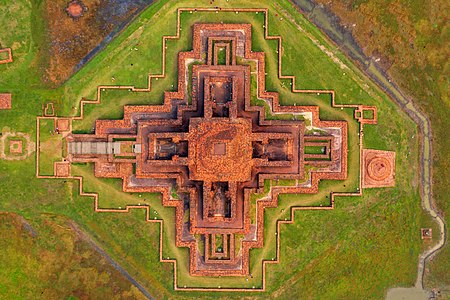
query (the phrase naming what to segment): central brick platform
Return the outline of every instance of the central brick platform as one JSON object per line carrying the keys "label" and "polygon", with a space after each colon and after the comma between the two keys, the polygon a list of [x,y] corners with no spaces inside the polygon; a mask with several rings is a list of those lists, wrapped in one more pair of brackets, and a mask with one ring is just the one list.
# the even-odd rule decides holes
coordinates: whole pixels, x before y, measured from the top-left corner
{"label": "central brick platform", "polygon": [[190,146],[189,148],[188,163],[190,172],[188,177],[192,180],[207,181],[228,181],[241,182],[250,180],[252,165],[251,120],[241,118],[232,120],[221,118],[204,119],[202,118],[195,118],[190,120],[188,140]]}

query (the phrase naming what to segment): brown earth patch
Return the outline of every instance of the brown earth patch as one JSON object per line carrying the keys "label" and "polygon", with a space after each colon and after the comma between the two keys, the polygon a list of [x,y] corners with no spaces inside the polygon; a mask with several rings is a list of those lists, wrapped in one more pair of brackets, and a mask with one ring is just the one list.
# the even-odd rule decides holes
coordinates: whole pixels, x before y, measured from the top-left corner
{"label": "brown earth patch", "polygon": [[[120,6],[120,1],[76,0],[69,2],[66,0],[57,0],[53,1],[45,1],[45,10],[44,15],[46,16],[48,37],[49,40],[47,48],[43,47],[45,53],[41,53],[43,70],[43,81],[53,86],[57,86],[65,81],[78,69],[82,66],[82,60],[109,35],[118,26],[129,20],[142,4],[136,4],[137,1],[129,1],[124,8]],[[119,8],[121,13],[116,13]]]}

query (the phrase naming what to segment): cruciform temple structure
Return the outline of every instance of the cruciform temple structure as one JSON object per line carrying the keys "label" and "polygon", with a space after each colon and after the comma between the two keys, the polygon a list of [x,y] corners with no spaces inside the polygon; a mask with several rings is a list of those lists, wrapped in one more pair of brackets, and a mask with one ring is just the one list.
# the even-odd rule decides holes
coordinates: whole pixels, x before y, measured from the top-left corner
{"label": "cruciform temple structure", "polygon": [[[123,178],[123,190],[127,192],[160,192],[163,196],[163,205],[176,207],[176,245],[190,248],[190,274],[200,276],[244,276],[249,274],[249,250],[263,246],[264,228],[264,207],[276,207],[279,193],[317,193],[320,179],[344,180],[347,175],[347,123],[343,121],[320,121],[318,106],[279,106],[278,93],[265,91],[265,66],[264,53],[251,51],[251,24],[196,24],[193,28],[193,51],[178,53],[178,92],[165,92],[163,105],[125,106],[123,120],[96,120],[95,134],[70,134],[67,138],[68,162],[93,162],[96,177]],[[264,180],[293,179],[298,183],[294,186],[272,187],[267,197],[256,205],[256,213],[250,211],[250,194],[264,192]],[[262,99],[274,114],[290,114],[298,117],[288,120],[267,120],[265,107],[253,104],[252,99]],[[321,150],[313,153],[305,151],[306,148]]]}

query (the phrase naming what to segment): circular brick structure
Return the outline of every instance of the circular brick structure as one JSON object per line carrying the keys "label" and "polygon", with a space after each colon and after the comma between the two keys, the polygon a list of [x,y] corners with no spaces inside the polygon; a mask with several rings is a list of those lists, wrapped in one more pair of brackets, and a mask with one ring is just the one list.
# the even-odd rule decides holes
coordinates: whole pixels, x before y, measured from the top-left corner
{"label": "circular brick structure", "polygon": [[375,157],[368,162],[367,166],[367,170],[368,176],[375,180],[380,181],[384,180],[389,177],[392,171],[391,168],[392,168],[390,163],[387,158],[381,157]]}
{"label": "circular brick structure", "polygon": [[78,0],[74,0],[69,3],[66,9],[67,14],[71,17],[75,19],[78,18],[80,18],[87,9],[82,2]]}
{"label": "circular brick structure", "polygon": [[391,187],[395,185],[395,152],[391,151],[387,151],[368,149],[363,149],[363,160],[361,165],[362,179],[362,188],[387,187]]}

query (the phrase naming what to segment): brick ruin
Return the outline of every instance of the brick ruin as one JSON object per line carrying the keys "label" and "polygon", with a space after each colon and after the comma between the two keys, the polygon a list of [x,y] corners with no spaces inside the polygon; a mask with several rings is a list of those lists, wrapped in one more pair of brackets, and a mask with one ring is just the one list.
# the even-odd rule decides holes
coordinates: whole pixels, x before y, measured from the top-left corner
{"label": "brick ruin", "polygon": [[0,110],[10,110],[12,107],[12,94],[10,93],[0,93]]}
{"label": "brick ruin", "polygon": [[7,57],[3,59],[4,58],[0,59],[0,65],[3,64],[12,63],[13,61],[12,49],[10,48],[3,48],[5,49],[0,49],[0,57],[4,57],[5,52]]}
{"label": "brick ruin", "polygon": [[10,143],[10,153],[13,154],[22,154],[23,152],[23,142],[20,140],[11,140]]}
{"label": "brick ruin", "polygon": [[431,240],[432,238],[432,228],[421,228],[421,239],[424,240]]}
{"label": "brick ruin", "polygon": [[29,157],[35,150],[35,143],[31,141],[30,137],[27,133],[19,132],[4,131],[0,133],[0,159],[9,160],[23,160]]}
{"label": "brick ruin", "polygon": [[66,8],[65,9],[65,10],[69,17],[70,17],[75,20],[83,16],[83,15],[88,9],[81,0],[73,0],[68,3]]}
{"label": "brick ruin", "polygon": [[361,167],[362,173],[362,187],[365,188],[392,187],[395,186],[395,152],[391,151],[387,151],[368,149],[363,149],[362,156],[362,163]]}
{"label": "brick ruin", "polygon": [[[93,162],[96,177],[122,178],[124,192],[162,192],[164,206],[176,207],[176,246],[190,248],[189,273],[195,276],[249,276],[249,250],[263,246],[264,220],[264,207],[277,207],[278,193],[317,193],[320,179],[344,180],[347,176],[347,123],[343,121],[323,121],[319,119],[319,108],[315,106],[279,106],[278,93],[265,91],[265,53],[252,51],[251,24],[195,24],[193,28],[193,50],[178,54],[178,92],[165,92],[163,105],[125,106],[123,120],[96,120],[95,134],[68,134],[67,139],[67,162]],[[256,221],[250,218],[250,194],[264,192],[265,179],[293,179],[297,182],[294,186],[272,187],[268,197],[256,204]],[[265,108],[251,104],[252,97],[262,99],[271,107],[272,111],[311,117],[309,125],[303,120],[265,120]],[[69,176],[70,164],[55,165],[57,177]],[[257,89],[252,96],[251,84],[252,76],[256,71]],[[63,121],[57,125],[63,130],[69,130],[70,125]]]}

